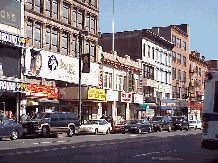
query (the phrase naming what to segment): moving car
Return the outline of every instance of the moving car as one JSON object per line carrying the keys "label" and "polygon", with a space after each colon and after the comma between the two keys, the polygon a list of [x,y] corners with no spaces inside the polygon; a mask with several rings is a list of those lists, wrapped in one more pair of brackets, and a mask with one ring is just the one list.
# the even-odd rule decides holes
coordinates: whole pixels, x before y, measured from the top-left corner
{"label": "moving car", "polygon": [[115,124],[112,128],[111,133],[121,133],[121,128],[130,120],[124,120],[120,121],[119,121],[116,126]]}
{"label": "moving car", "polygon": [[153,128],[155,132],[159,131],[160,132],[164,130],[168,131],[169,133],[172,129],[172,122],[170,117],[166,116],[156,116],[152,118],[152,120]]}
{"label": "moving car", "polygon": [[190,121],[189,122],[189,128],[192,129],[196,130],[197,129],[202,129],[202,122],[199,120],[192,120]]}
{"label": "moving car", "polygon": [[172,128],[175,132],[175,130],[180,130],[180,131],[184,130],[184,129],[188,131],[189,130],[189,126],[188,121],[186,116],[173,116],[172,119]]}
{"label": "moving car", "polygon": [[77,131],[80,134],[85,134],[90,133],[88,134],[94,133],[96,135],[99,133],[104,133],[109,134],[112,129],[111,124],[104,119],[97,119],[93,120],[89,120],[87,121],[82,125],[81,125]]}
{"label": "moving car", "polygon": [[79,120],[74,113],[70,112],[54,112],[50,113],[44,112],[43,113],[39,113],[35,114],[31,121],[27,121],[23,123],[22,122],[23,132],[23,137],[26,137],[24,136],[32,134],[39,135],[43,135],[41,136],[46,137],[48,136],[52,133],[67,133],[69,137],[73,136],[74,135],[76,130],[79,128],[80,124]]}
{"label": "moving car", "polygon": [[143,132],[153,132],[153,126],[149,121],[142,119],[134,119],[136,120],[131,120],[126,123],[121,129],[121,132],[124,134],[129,132],[130,133],[136,133],[141,134]]}
{"label": "moving car", "polygon": [[22,130],[22,126],[21,124],[17,124],[11,120],[7,119],[9,118],[1,117],[0,120],[0,138],[9,137],[13,140],[15,140],[19,138],[17,137],[21,137],[23,132]]}

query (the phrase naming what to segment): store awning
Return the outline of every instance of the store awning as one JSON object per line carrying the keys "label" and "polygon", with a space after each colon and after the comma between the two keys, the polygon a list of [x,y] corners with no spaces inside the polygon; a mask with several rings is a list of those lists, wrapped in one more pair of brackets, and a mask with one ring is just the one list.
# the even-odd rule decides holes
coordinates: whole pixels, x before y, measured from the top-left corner
{"label": "store awning", "polygon": [[156,103],[143,103],[145,104],[140,104],[137,108],[138,111],[146,111],[146,107],[148,109],[154,108],[152,107],[157,107]]}
{"label": "store awning", "polygon": [[166,103],[176,103],[178,101],[176,100],[165,99],[161,99],[161,102]]}

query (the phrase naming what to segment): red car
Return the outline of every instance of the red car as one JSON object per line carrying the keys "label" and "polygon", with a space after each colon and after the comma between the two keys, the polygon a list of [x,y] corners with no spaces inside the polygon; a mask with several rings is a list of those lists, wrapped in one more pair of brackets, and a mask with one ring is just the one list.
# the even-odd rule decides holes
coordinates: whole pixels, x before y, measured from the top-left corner
{"label": "red car", "polygon": [[122,127],[130,120],[124,120],[122,121],[118,122],[120,123],[116,123],[118,124],[113,126],[111,131],[109,132],[112,133],[121,133],[121,127]]}

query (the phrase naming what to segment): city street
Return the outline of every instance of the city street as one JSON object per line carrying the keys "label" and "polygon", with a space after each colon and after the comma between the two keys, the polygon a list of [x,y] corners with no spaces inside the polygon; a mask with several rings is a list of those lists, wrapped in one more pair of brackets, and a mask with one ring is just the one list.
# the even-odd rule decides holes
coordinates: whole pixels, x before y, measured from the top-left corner
{"label": "city street", "polygon": [[5,140],[0,142],[0,161],[3,162],[27,162],[25,163],[34,162],[59,162],[63,163],[78,162],[147,162],[155,163],[157,162],[194,163],[215,162],[218,157],[217,151],[207,150],[201,149],[201,130],[190,130],[192,131],[161,132],[137,134],[112,134],[106,135],[102,134],[96,135],[77,135],[73,137],[43,138],[39,138],[29,137],[25,139],[19,139],[15,141]]}

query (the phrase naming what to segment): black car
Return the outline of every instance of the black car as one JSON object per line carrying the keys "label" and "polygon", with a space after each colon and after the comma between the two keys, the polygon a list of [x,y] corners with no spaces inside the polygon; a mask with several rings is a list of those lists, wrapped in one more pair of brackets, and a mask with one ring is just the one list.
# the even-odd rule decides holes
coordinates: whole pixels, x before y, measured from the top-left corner
{"label": "black car", "polygon": [[35,114],[31,121],[29,121],[22,123],[23,131],[23,137],[26,137],[24,136],[34,134],[37,135],[41,135],[44,137],[46,137],[52,133],[67,133],[69,137],[70,137],[74,135],[76,130],[79,128],[80,124],[79,120],[78,119],[74,113],[68,112],[55,112],[49,113],[43,112],[45,113],[41,113]]}
{"label": "black car", "polygon": [[22,126],[21,124],[17,124],[11,120],[7,118],[3,117],[1,117],[0,120],[0,138],[9,137],[13,140],[15,140],[19,138],[17,137],[21,137],[23,132],[22,130]]}
{"label": "black car", "polygon": [[130,133],[137,133],[139,134],[143,132],[151,132],[153,131],[153,127],[151,123],[149,121],[142,119],[134,119],[136,120],[131,120],[126,123],[121,129],[121,133],[123,133],[124,134],[129,132]]}
{"label": "black car", "polygon": [[157,132],[157,131],[161,132],[161,131],[165,130],[169,132],[172,130],[172,121],[170,117],[168,116],[156,116],[154,117],[153,117],[151,121],[152,121],[154,131]]}
{"label": "black car", "polygon": [[175,132],[175,130],[179,130],[182,131],[183,130],[187,130],[188,132],[189,128],[189,124],[186,116],[173,116],[172,119],[172,128]]}

